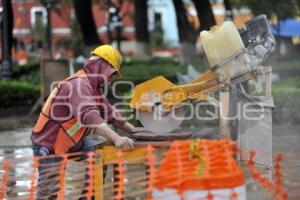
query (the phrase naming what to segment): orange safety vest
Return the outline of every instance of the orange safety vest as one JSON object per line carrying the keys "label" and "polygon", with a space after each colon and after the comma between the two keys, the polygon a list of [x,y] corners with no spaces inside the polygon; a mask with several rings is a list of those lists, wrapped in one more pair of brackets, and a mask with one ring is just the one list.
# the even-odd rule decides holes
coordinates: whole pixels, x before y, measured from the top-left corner
{"label": "orange safety vest", "polygon": [[[87,128],[82,127],[80,123],[73,117],[70,119],[62,122],[58,122],[60,126],[54,146],[54,150],[55,154],[62,154],[67,152],[78,143],[85,134],[87,132]],[[37,123],[34,128],[33,131],[34,134],[38,134],[42,132],[46,125],[49,121],[56,121],[50,117],[50,110],[53,100],[57,95],[61,87],[63,82],[66,81],[72,80],[72,79],[81,77],[83,78],[87,78],[86,74],[83,70],[79,70],[77,73],[65,79],[64,81],[60,82],[50,94],[46,102],[43,107],[38,119]],[[99,97],[96,98],[99,99]]]}

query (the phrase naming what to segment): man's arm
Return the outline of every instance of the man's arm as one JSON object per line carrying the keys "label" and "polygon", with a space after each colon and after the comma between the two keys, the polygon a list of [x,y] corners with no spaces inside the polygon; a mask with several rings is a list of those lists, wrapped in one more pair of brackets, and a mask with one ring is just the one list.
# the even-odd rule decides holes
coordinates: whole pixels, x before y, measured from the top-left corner
{"label": "man's arm", "polygon": [[130,123],[131,122],[126,121],[123,126],[119,127],[121,129],[127,132],[132,133],[136,132],[135,129],[136,131],[136,127]]}
{"label": "man's arm", "polygon": [[116,127],[129,133],[133,133],[149,131],[143,127],[136,127],[122,117],[122,116],[118,109],[114,107],[114,106],[110,104],[107,98],[103,96],[102,98],[103,102],[107,107],[108,112],[109,110],[108,122],[113,124]]}
{"label": "man's arm", "polygon": [[74,117],[86,127],[96,128],[96,133],[106,138],[112,142],[118,147],[126,148],[130,149],[133,148],[133,141],[129,138],[120,136],[107,125],[104,119],[100,116],[100,112],[97,107],[97,103],[94,96],[93,97],[92,89],[87,80],[79,78],[71,81],[73,86],[72,88],[72,94],[70,98],[70,105],[71,111]]}
{"label": "man's arm", "polygon": [[122,117],[121,112],[120,114],[119,110],[109,103],[108,99],[104,96],[102,96],[102,103],[104,103],[108,112],[108,122],[111,123],[116,127],[129,133],[133,133],[142,132],[149,131],[143,127],[136,127]]}
{"label": "man's arm", "polygon": [[134,126],[123,118],[121,114],[118,109],[114,107],[114,106],[110,104],[107,98],[103,96],[102,102],[107,106],[108,116],[108,122],[113,124],[114,126],[127,132],[131,133],[135,132],[135,126]]}
{"label": "man's arm", "polygon": [[134,147],[133,140],[127,137],[122,137],[120,136],[114,131],[105,123],[103,123],[96,127],[96,131],[95,133],[104,137],[113,142],[117,148],[118,147],[128,149],[133,149]]}

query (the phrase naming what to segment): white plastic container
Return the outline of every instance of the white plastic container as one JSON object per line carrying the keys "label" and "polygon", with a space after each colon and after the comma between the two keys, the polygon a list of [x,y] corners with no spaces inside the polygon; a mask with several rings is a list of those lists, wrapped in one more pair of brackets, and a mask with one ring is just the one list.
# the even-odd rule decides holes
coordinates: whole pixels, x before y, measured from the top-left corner
{"label": "white plastic container", "polygon": [[194,190],[183,192],[182,199],[175,189],[153,190],[152,196],[153,200],[193,200],[204,199],[208,196],[209,192],[213,197],[213,200],[229,200],[233,199],[232,194],[233,190],[236,195],[237,193],[236,200],[246,200],[246,189],[245,185],[244,185],[237,187],[228,189],[228,188],[223,189],[205,190]]}
{"label": "white plastic container", "polygon": [[[210,31],[202,31],[200,34],[202,44],[210,65],[211,67],[221,62],[236,52],[244,48],[244,45],[238,31],[235,26],[233,22],[225,22],[220,26],[216,26],[212,27]],[[244,54],[233,60],[229,62],[217,71],[223,74],[229,71],[230,77],[234,77],[244,73],[251,69],[247,64],[249,61],[248,55]]]}

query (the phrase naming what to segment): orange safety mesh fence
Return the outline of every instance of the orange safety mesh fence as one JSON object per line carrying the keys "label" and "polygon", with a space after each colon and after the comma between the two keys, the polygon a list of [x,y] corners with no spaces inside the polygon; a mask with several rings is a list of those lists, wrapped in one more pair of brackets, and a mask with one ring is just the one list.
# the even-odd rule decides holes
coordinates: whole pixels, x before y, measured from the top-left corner
{"label": "orange safety mesh fence", "polygon": [[[25,199],[32,200],[38,197],[45,199],[51,198],[64,199],[78,199],[82,197],[88,199],[94,197],[101,200],[142,199],[159,199],[163,200],[172,199],[236,199],[259,199],[264,198],[283,199],[300,199],[300,177],[299,173],[300,161],[300,154],[294,153],[277,153],[272,155],[261,152],[249,152],[249,161],[236,162],[237,155],[241,153],[236,148],[233,142],[226,140],[191,140],[187,141],[174,141],[168,146],[159,147],[150,145],[130,151],[117,149],[113,147],[106,147],[95,152],[66,154],[61,156],[31,157],[31,149],[22,149],[16,150],[10,149],[0,150],[0,199]],[[273,169],[265,168],[256,164],[254,159],[258,154],[265,156],[273,156]],[[243,188],[245,184],[247,193]]]}
{"label": "orange safety mesh fence", "polygon": [[275,158],[274,172],[273,176],[275,180],[271,181],[266,177],[262,176],[258,170],[255,166],[255,162],[253,160],[255,156],[256,152],[250,152],[250,159],[247,163],[250,173],[253,178],[269,195],[274,197],[274,199],[288,199],[288,192],[286,188],[284,187],[283,176],[281,170],[282,154],[278,154]]}
{"label": "orange safety mesh fence", "polygon": [[170,149],[161,164],[156,174],[156,178],[157,182],[155,186],[160,189],[166,188],[174,188],[179,191],[209,189],[230,188],[242,185],[245,183],[244,174],[233,157],[233,143],[227,140],[221,141],[198,140],[193,142],[187,141],[174,142],[170,147]]}

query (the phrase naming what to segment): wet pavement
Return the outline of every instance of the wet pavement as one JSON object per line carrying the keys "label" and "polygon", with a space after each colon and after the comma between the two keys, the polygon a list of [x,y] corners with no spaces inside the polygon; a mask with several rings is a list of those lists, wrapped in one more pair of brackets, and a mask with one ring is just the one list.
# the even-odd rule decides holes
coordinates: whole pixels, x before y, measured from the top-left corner
{"label": "wet pavement", "polygon": [[28,128],[19,128],[15,130],[8,131],[4,131],[0,132],[0,148],[9,147],[29,147],[31,146],[31,142],[30,137],[32,128],[30,127],[26,127]]}

